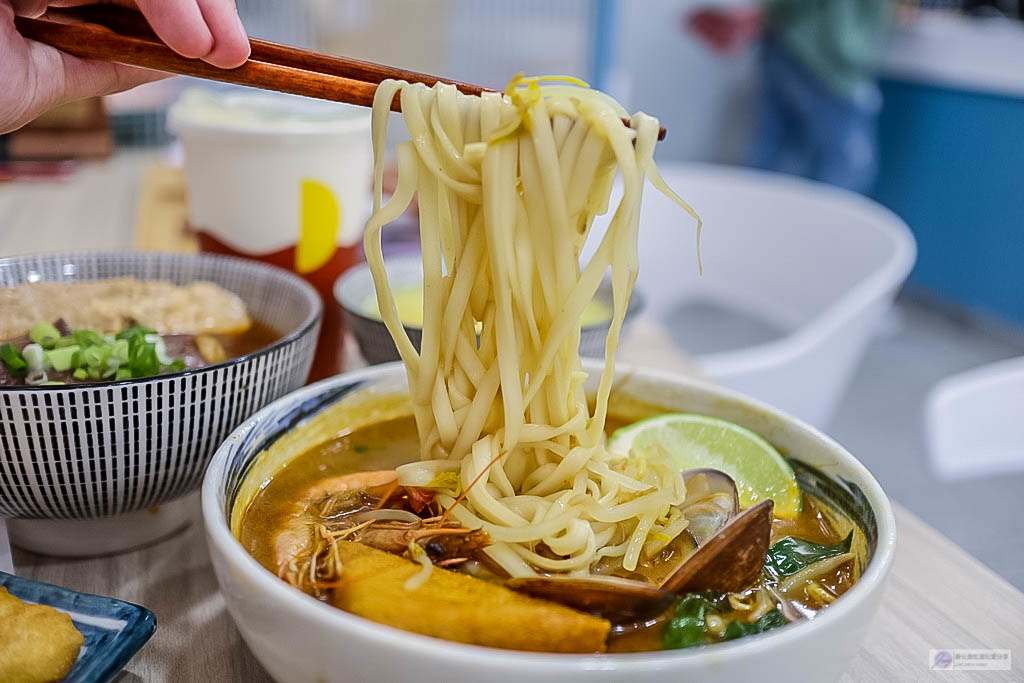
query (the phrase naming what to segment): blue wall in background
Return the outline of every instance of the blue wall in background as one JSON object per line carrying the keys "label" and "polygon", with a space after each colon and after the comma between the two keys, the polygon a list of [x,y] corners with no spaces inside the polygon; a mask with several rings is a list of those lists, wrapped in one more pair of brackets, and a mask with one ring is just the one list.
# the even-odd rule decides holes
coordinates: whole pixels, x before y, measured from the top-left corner
{"label": "blue wall in background", "polygon": [[609,73],[616,56],[616,25],[618,18],[618,11],[617,0],[594,0],[591,4],[589,64],[589,81],[591,86],[600,90],[606,89]]}
{"label": "blue wall in background", "polygon": [[1024,99],[954,90],[896,81],[883,81],[884,106],[880,118],[880,167],[875,197],[907,221],[918,241],[918,261],[910,281],[955,302],[1024,324]]}

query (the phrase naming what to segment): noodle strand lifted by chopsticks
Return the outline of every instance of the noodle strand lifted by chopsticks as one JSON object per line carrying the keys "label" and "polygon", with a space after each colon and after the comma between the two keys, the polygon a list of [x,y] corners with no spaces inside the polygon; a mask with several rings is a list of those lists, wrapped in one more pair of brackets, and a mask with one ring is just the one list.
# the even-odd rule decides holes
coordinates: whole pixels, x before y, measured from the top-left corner
{"label": "noodle strand lifted by chopsticks", "polygon": [[[664,453],[617,458],[605,449],[603,431],[614,372],[614,354],[637,272],[637,230],[645,178],[697,217],[662,181],[652,161],[659,126],[657,120],[638,112],[623,126],[624,110],[608,96],[585,87],[517,77],[505,93],[464,96],[452,86],[383,81],[376,93],[372,124],[375,161],[373,213],[366,226],[365,246],[382,316],[405,364],[421,448],[421,461],[398,468],[400,484],[433,488],[446,513],[468,528],[484,528],[494,542],[485,552],[512,577],[554,572],[589,573],[597,561],[615,557],[627,571],[686,528],[674,510],[686,498],[682,475]],[[418,352],[402,326],[384,267],[380,231],[408,207],[418,195],[424,280],[422,343]],[[580,317],[609,269],[613,292],[613,313],[593,412],[584,391],[585,372],[579,355]],[[397,92],[411,140],[398,144],[398,184],[390,202],[383,204],[383,160],[390,104]],[[580,258],[595,216],[607,212],[615,174],[622,178],[623,194],[591,259],[581,267]]]}

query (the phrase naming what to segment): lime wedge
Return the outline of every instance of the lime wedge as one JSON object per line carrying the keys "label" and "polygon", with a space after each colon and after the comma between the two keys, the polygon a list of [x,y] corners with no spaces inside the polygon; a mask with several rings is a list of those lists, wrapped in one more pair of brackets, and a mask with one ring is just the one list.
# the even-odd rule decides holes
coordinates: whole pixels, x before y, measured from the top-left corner
{"label": "lime wedge", "polygon": [[774,516],[794,519],[802,509],[802,496],[792,468],[772,445],[752,431],[731,422],[699,414],[671,413],[643,420],[617,430],[611,436],[608,446],[613,453],[627,455],[632,451],[640,453],[658,444],[669,453],[681,469],[710,468],[723,471],[735,480],[741,506],[745,508],[769,498],[775,501]]}

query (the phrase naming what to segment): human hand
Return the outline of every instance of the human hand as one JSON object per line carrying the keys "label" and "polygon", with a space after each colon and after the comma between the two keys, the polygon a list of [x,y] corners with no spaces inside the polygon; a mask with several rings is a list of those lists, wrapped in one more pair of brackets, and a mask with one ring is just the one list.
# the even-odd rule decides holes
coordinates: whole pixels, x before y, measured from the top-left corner
{"label": "human hand", "polygon": [[[38,17],[49,7],[89,4],[88,0],[0,0],[0,61],[3,65],[4,87],[0,89],[0,134],[17,129],[57,104],[121,91],[142,83],[165,77],[163,73],[104,61],[80,59],[49,46],[22,37],[15,28],[14,16]],[[170,47],[182,56],[201,59],[218,67],[231,68],[241,65],[248,57],[250,48],[245,30],[237,14],[234,0],[138,0],[118,3],[138,6],[158,36]]]}
{"label": "human hand", "polygon": [[684,19],[685,27],[704,40],[712,50],[720,54],[732,53],[749,43],[761,32],[761,13],[759,8],[700,8],[688,14]]}

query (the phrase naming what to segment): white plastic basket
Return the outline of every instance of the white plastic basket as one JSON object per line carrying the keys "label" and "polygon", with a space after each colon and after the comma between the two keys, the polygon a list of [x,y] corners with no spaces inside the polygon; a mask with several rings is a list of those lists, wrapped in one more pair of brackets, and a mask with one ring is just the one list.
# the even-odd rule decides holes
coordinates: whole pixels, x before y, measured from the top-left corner
{"label": "white plastic basket", "polygon": [[924,413],[926,442],[933,471],[942,479],[958,479],[996,475],[1011,472],[1024,472],[1024,356],[990,364],[945,378],[930,391],[926,400]]}
{"label": "white plastic basket", "polygon": [[867,344],[915,261],[915,242],[905,223],[889,210],[863,196],[799,178],[746,169],[700,164],[661,164],[664,179],[699,212],[704,221],[702,277],[697,272],[692,221],[669,200],[650,188],[645,193],[640,235],[640,272],[637,285],[653,315],[664,323],[685,302],[705,302],[772,323],[781,332],[761,344],[695,355],[696,364],[706,376],[777,406],[817,426],[826,426]]}

